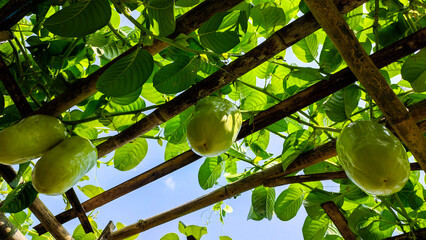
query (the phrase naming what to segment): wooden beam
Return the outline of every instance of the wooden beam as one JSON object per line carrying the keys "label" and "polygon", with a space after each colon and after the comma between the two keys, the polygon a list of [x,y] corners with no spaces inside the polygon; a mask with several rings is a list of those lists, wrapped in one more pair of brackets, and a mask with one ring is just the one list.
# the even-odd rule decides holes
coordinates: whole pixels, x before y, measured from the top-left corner
{"label": "wooden beam", "polygon": [[10,31],[0,31],[0,42],[9,40],[13,39],[13,37]]}
{"label": "wooden beam", "polygon": [[68,200],[72,206],[74,211],[78,218],[86,234],[92,232],[93,232],[93,230],[89,220],[85,213],[87,213],[86,212],[80,202],[73,188],[72,188],[65,193]]}
{"label": "wooden beam", "polygon": [[336,226],[342,236],[345,240],[355,240],[357,239],[355,235],[350,229],[348,225],[348,223],[346,219],[342,213],[339,208],[333,201],[322,203],[321,206],[329,217],[333,222]]}
{"label": "wooden beam", "polygon": [[[252,124],[245,120],[237,139],[241,139],[301,109],[347,86],[356,81],[356,79],[347,67],[333,75],[326,81],[322,81],[274,106],[256,115]],[[87,212],[93,210],[101,206],[164,176],[201,158],[190,150],[170,160],[108,190],[82,203]],[[413,34],[379,51],[371,56],[377,66],[383,67],[426,46],[426,29]],[[62,223],[66,222],[76,217],[72,210],[68,210],[58,215],[57,219]],[[417,117],[424,113],[422,106],[417,103],[416,107],[411,108],[410,111],[416,111]],[[45,232],[41,225],[34,227],[40,234]]]}
{"label": "wooden beam", "polygon": [[407,146],[424,171],[426,171],[426,139],[406,108],[393,91],[385,79],[364,50],[332,0],[305,0],[305,2],[315,17],[318,22],[336,47],[348,66],[369,94],[374,100],[392,127],[396,131],[400,138]]}
{"label": "wooden beam", "polygon": [[16,227],[12,222],[10,222],[3,212],[0,212],[0,239],[5,240],[27,240],[27,239]]}
{"label": "wooden beam", "polygon": [[395,236],[390,237],[383,240],[411,240],[415,238],[413,238],[413,234],[415,235],[417,239],[426,239],[426,228],[422,228],[412,232],[406,233]]}

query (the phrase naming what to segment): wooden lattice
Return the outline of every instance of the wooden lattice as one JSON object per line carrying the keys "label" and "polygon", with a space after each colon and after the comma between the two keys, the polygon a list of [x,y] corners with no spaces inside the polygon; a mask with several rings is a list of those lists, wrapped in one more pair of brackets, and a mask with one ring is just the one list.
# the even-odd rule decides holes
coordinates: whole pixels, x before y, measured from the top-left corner
{"label": "wooden lattice", "polygon": [[[322,28],[333,42],[349,67],[332,74],[327,81],[321,81],[259,113],[252,119],[245,121],[237,139],[242,139],[342,89],[359,80],[373,98],[383,113],[389,125],[410,150],[418,162],[411,165],[412,170],[426,170],[426,140],[423,133],[426,129],[426,101],[424,100],[407,109],[395,94],[378,70],[425,47],[426,47],[426,29],[424,28],[368,56],[346,23],[342,15],[364,4],[367,0],[340,0],[334,2],[330,0],[304,0],[313,14],[308,13],[274,33],[261,44],[228,64],[168,102],[160,106],[153,112],[123,131],[97,146],[99,159],[100,158],[164,123],[193,105],[201,99],[210,95],[314,32]],[[345,172],[333,172],[294,176],[287,176],[310,166],[336,156],[335,142],[332,141],[300,154],[293,163],[283,171],[281,164],[271,167],[211,192],[181,206],[140,221],[116,231],[111,221],[99,239],[123,239],[262,185],[270,187],[303,182],[346,178]],[[72,188],[65,194],[73,207],[55,217],[37,197],[30,209],[42,223],[34,228],[40,235],[48,231],[57,239],[71,239],[71,236],[61,224],[78,217],[86,233],[93,231],[85,213],[91,211],[175,171],[201,158],[190,150],[167,161],[82,203],[81,204]],[[87,77],[77,82],[66,91],[34,112],[4,61],[0,57],[0,78],[16,106],[23,117],[38,113],[57,116],[97,92],[96,85],[98,78],[117,61],[137,50],[140,45],[135,45]],[[204,1],[176,20],[176,31],[167,38],[174,39],[181,34],[190,34],[217,13],[227,11],[239,4],[242,0]],[[34,0],[29,4],[23,0],[10,0],[0,11],[0,40],[9,39],[7,31],[34,8],[40,0]],[[337,227],[345,239],[357,239],[351,231],[344,216],[334,202],[325,202],[322,207]],[[141,47],[153,55],[168,47],[168,43],[155,39],[152,45]],[[16,173],[10,166],[0,165],[0,174],[9,183],[15,179]],[[425,236],[425,232],[422,228],[416,232],[417,237]],[[405,234],[391,239],[405,239],[411,235]],[[8,18],[10,12],[17,12]],[[19,236],[15,239],[25,239]]]}

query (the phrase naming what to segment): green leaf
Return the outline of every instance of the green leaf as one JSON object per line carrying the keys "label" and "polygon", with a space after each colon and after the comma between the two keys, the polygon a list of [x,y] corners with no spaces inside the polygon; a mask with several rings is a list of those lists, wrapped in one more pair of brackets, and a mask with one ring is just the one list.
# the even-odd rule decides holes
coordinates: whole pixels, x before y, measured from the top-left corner
{"label": "green leaf", "polygon": [[336,92],[330,96],[328,100],[324,104],[324,109],[327,115],[332,121],[337,122],[342,122],[348,119],[353,111],[357,106],[361,95],[361,93],[358,87],[354,85],[347,86],[343,89]]}
{"label": "green leaf", "polygon": [[290,134],[284,142],[283,146],[282,155],[281,155],[283,170],[285,171],[286,168],[302,153],[313,148],[313,138],[311,138],[311,134],[308,130],[302,129],[294,132]]}
{"label": "green leaf", "polygon": [[235,47],[240,42],[239,35],[238,31],[230,29],[231,26],[236,24],[239,16],[234,13],[230,12],[223,12],[215,15],[200,27],[198,31],[199,36],[201,44],[217,53],[223,53],[228,51]]}
{"label": "green leaf", "polygon": [[33,202],[37,196],[38,193],[34,188],[31,181],[27,182],[20,185],[9,193],[4,201],[2,206],[0,207],[0,211],[10,213],[16,213],[21,211],[30,206]]}
{"label": "green leaf", "polygon": [[142,89],[142,87],[135,90],[135,91],[131,93],[121,97],[113,97],[111,98],[112,102],[121,105],[126,105],[130,104],[134,102],[140,97]]}
{"label": "green leaf", "polygon": [[223,171],[224,171],[225,166],[225,162],[221,156],[217,156],[219,157],[206,158],[204,162],[201,166],[198,173],[198,181],[201,187],[201,188],[205,190],[214,186],[217,180],[221,176]]}
{"label": "green leaf", "polygon": [[286,17],[284,12],[282,8],[275,3],[265,3],[257,5],[250,10],[250,15],[253,20],[253,26],[260,26],[259,33],[264,37],[268,37],[274,32],[282,27],[286,25]]}
{"label": "green leaf", "polygon": [[166,126],[164,128],[164,135],[167,140],[168,141],[174,144],[178,144],[183,142],[186,141],[186,127],[188,122],[189,122],[191,115],[193,111],[193,107],[191,107],[166,122]]}
{"label": "green leaf", "polygon": [[307,216],[303,225],[302,230],[303,235],[304,239],[315,240],[322,240],[327,230],[329,223],[329,218],[325,215],[322,216],[322,217],[316,220],[311,218],[312,217]]}
{"label": "green leaf", "polygon": [[187,89],[194,83],[197,76],[198,67],[199,63],[199,58],[190,59],[186,57],[183,57],[178,59],[172,63],[165,66],[158,70],[154,76],[153,81],[153,85],[158,92],[168,94],[174,94],[182,91]]}
{"label": "green leaf", "polygon": [[232,238],[228,236],[219,236],[219,240],[232,240]]}
{"label": "green leaf", "polygon": [[343,206],[344,199],[343,195],[339,193],[328,192],[320,189],[313,189],[308,195],[305,199],[303,203],[306,210],[309,216],[314,219],[318,219],[320,217],[325,213],[321,206],[321,204],[329,201],[333,201],[339,207]]}
{"label": "green leaf", "polygon": [[298,188],[290,186],[290,187],[283,191],[278,197],[275,202],[275,204],[274,209],[277,216],[280,220],[285,221],[291,220],[292,218],[296,216],[297,213],[303,202],[304,194],[302,190]]}
{"label": "green leaf", "polygon": [[111,17],[111,9],[108,1],[102,0],[92,0],[88,1],[81,1],[65,7],[44,21],[44,25],[50,32],[63,37],[81,37],[92,33],[108,24]]}
{"label": "green leaf", "polygon": [[[124,223],[118,222],[117,221],[116,227],[117,225],[117,230],[119,230],[125,227],[127,225],[122,224]],[[130,237],[128,237],[124,240],[134,240],[138,238],[139,234],[137,234]]]}
{"label": "green leaf", "polygon": [[97,82],[96,88],[101,92],[109,96],[116,97],[122,97],[135,92],[143,85],[150,76],[152,72],[154,63],[151,54],[145,50],[141,49],[133,52],[117,61],[101,75]]}
{"label": "green leaf", "polygon": [[114,167],[121,171],[127,171],[132,169],[136,167],[143,159],[146,155],[148,150],[148,144],[145,138],[137,138],[131,142],[119,148],[115,151],[114,158]]}
{"label": "green leaf", "polygon": [[253,210],[255,213],[263,218],[268,218],[266,219],[271,220],[273,215],[275,198],[275,192],[274,188],[270,188],[261,186],[258,187],[253,190],[252,195],[252,202]]}
{"label": "green leaf", "polygon": [[414,91],[419,92],[421,92],[426,91],[426,49],[421,49],[418,53],[414,55],[409,57],[404,63],[401,69],[401,74],[404,80],[407,80],[411,85]]}
{"label": "green leaf", "polygon": [[174,1],[166,0],[150,0],[147,9],[148,14],[150,23],[152,27],[152,30],[155,35],[162,36],[167,36],[174,32],[176,24],[174,13]]}
{"label": "green leaf", "polygon": [[92,198],[96,196],[97,195],[102,194],[100,193],[105,192],[103,191],[105,190],[100,187],[92,185],[86,185],[82,187],[78,186],[79,190],[85,194],[88,198]]}
{"label": "green leaf", "polygon": [[306,63],[307,63],[311,62],[315,60],[318,54],[318,49],[319,43],[318,45],[317,35],[314,33],[301,40],[292,46],[293,53],[295,54],[298,59]]}
{"label": "green leaf", "polygon": [[350,200],[355,201],[360,201],[364,200],[369,197],[369,196],[351,181],[348,181],[343,184],[342,182],[340,185],[340,192],[344,194],[344,197]]}
{"label": "green leaf", "polygon": [[189,150],[190,150],[190,148],[188,142],[185,141],[185,142],[179,144],[175,144],[168,142],[167,141],[165,152],[165,159],[166,161],[183,153]]}
{"label": "green leaf", "polygon": [[12,188],[16,188],[18,185],[20,181],[22,176],[28,168],[30,164],[30,162],[26,162],[26,163],[19,164],[19,168],[18,172],[15,177],[13,181],[9,183],[9,186]]}
{"label": "green leaf", "polygon": [[348,221],[348,225],[352,232],[357,233],[358,231],[358,225],[363,222],[364,222],[370,218],[378,216],[378,212],[375,211],[371,209],[364,205],[359,205],[349,216],[347,219]]}
{"label": "green leaf", "polygon": [[268,130],[274,132],[283,132],[287,131],[288,127],[287,123],[285,119],[282,119],[267,127],[265,128]]}
{"label": "green leaf", "polygon": [[199,0],[176,0],[176,6],[183,7],[191,7],[196,5],[201,1]]}
{"label": "green leaf", "polygon": [[320,65],[325,71],[330,73],[334,71],[340,66],[343,61],[343,60],[340,54],[332,42],[328,37],[326,37],[321,52],[319,60]]}
{"label": "green leaf", "polygon": [[179,236],[175,233],[169,233],[167,234],[160,238],[162,239],[159,240],[179,240]]}
{"label": "green leaf", "polygon": [[193,236],[195,239],[200,240],[203,235],[207,234],[207,228],[194,225],[191,225],[187,226],[181,222],[179,222],[179,231],[186,236]]}
{"label": "green leaf", "polygon": [[291,71],[290,75],[295,78],[306,81],[319,81],[323,79],[325,79],[325,77],[321,74],[319,69],[310,68],[306,67],[307,68],[296,69]]}

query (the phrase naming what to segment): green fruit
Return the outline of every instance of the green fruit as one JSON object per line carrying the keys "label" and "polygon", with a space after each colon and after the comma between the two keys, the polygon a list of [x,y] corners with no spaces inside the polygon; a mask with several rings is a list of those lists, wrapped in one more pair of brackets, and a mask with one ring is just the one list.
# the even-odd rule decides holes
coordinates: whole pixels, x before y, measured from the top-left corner
{"label": "green fruit", "polygon": [[65,127],[60,120],[54,117],[45,115],[34,115],[24,119],[18,123],[5,129],[0,132],[0,164],[20,164],[41,156],[45,152],[67,137],[67,133]]}
{"label": "green fruit", "polygon": [[380,124],[368,121],[358,121],[350,124],[344,128],[337,140],[336,148],[341,165],[350,179],[359,187],[366,192],[378,196],[386,196],[400,191],[408,181],[410,174],[410,166],[406,152],[403,146],[397,138],[386,128]]}
{"label": "green fruit", "polygon": [[90,170],[94,167],[97,161],[97,149],[88,139],[77,136],[72,136],[59,144],[44,154],[36,164],[33,170],[32,177],[32,182],[35,189],[40,193],[51,195],[59,195],[64,193],[72,187]]}
{"label": "green fruit", "polygon": [[203,156],[210,157],[219,155],[227,151],[235,141],[241,127],[242,121],[242,116],[239,110],[235,105],[228,101],[219,97],[208,97],[201,100],[196,104],[194,113],[187,126],[187,139],[192,149],[197,153]]}

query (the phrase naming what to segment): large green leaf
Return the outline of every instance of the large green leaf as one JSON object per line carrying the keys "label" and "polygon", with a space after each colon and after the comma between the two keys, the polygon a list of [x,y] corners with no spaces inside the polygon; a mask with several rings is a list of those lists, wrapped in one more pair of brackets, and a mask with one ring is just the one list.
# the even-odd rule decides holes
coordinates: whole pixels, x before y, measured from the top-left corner
{"label": "large green leaf", "polygon": [[343,60],[340,54],[334,45],[331,41],[330,38],[326,37],[321,52],[319,60],[320,66],[326,71],[330,73],[334,71],[340,66],[343,61]]}
{"label": "large green leaf", "polygon": [[164,156],[166,161],[183,153],[189,150],[190,150],[190,148],[188,142],[184,141],[184,142],[179,144],[175,144],[168,142],[167,142],[165,151]]}
{"label": "large green leaf", "polygon": [[81,1],[65,7],[44,21],[44,26],[51,32],[57,35],[65,37],[81,37],[94,32],[108,24],[111,17],[111,8],[108,0],[92,0],[88,1]]}
{"label": "large green leaf", "polygon": [[339,193],[328,192],[320,189],[313,189],[304,200],[303,204],[308,214],[311,218],[316,219],[320,218],[325,213],[321,206],[321,204],[329,201],[333,201],[337,206],[341,207],[343,204],[344,199],[344,195],[343,195]]}
{"label": "large green leaf", "polygon": [[281,158],[282,160],[282,166],[284,171],[300,154],[304,152],[313,148],[313,137],[312,139],[311,134],[308,130],[302,129],[294,132],[290,134],[284,142],[283,147]]}
{"label": "large green leaf", "polygon": [[200,240],[203,235],[207,234],[207,228],[194,225],[189,225],[187,226],[181,222],[179,222],[179,231],[183,234],[188,237],[191,236],[195,238],[196,240]]}
{"label": "large green leaf", "polygon": [[426,49],[423,49],[414,55],[409,57],[404,63],[401,69],[401,74],[404,80],[407,80],[411,85],[414,91],[419,92],[421,92],[426,91]]}
{"label": "large green leaf", "polygon": [[193,111],[193,108],[189,108],[173,118],[166,122],[166,126],[164,128],[164,135],[167,140],[168,141],[175,144],[178,144],[183,142],[186,141],[186,127],[188,122],[189,122],[191,115]]}
{"label": "large green leaf", "polygon": [[114,97],[122,97],[137,91],[150,76],[153,69],[153,59],[150,53],[145,50],[138,50],[120,59],[104,72],[100,77],[97,82],[96,88],[104,94]]}
{"label": "large green leaf", "polygon": [[105,190],[101,188],[102,187],[91,185],[86,185],[82,187],[78,186],[79,190],[83,192],[88,198],[92,198],[96,196],[97,195],[101,194]]}
{"label": "large green leaf", "polygon": [[221,156],[217,156],[219,157],[206,158],[204,162],[201,166],[198,173],[198,181],[201,187],[201,188],[205,190],[214,186],[217,180],[221,175],[225,167],[225,162]]}
{"label": "large green leaf", "polygon": [[314,33],[304,38],[292,46],[293,53],[295,54],[298,59],[306,63],[307,63],[311,62],[315,60],[318,54],[318,50],[319,44],[318,45],[317,35]]}
{"label": "large green leaf", "polygon": [[274,32],[282,27],[286,25],[286,17],[284,12],[282,8],[275,3],[265,3],[257,5],[251,9],[250,15],[253,20],[253,26],[260,26],[259,33],[264,37],[268,37]]}
{"label": "large green leaf", "polygon": [[238,17],[235,13],[229,12],[222,12],[224,13],[219,13],[214,16],[201,26],[198,31],[201,44],[217,53],[223,53],[228,51],[238,45],[240,41],[238,31],[229,27],[237,23]]}
{"label": "large green leaf", "polygon": [[114,158],[114,167],[121,171],[127,171],[132,169],[138,165],[143,159],[146,155],[148,150],[148,144],[145,138],[137,138],[131,142],[119,148],[115,151]]}
{"label": "large green leaf", "polygon": [[20,185],[9,193],[4,201],[2,206],[0,207],[0,211],[10,213],[16,213],[21,211],[30,206],[37,196],[38,193],[34,188],[31,181],[27,182]]}
{"label": "large green leaf", "polygon": [[274,188],[270,188],[261,186],[258,187],[253,190],[252,195],[252,202],[253,210],[255,213],[263,218],[268,218],[266,219],[271,220],[273,216],[274,207],[275,199],[275,192]]}
{"label": "large green leaf", "polygon": [[160,36],[167,36],[174,32],[176,24],[174,13],[174,7],[175,1],[165,0],[150,0],[147,9],[148,14],[150,23],[151,24],[153,33]]}
{"label": "large green leaf", "polygon": [[12,182],[9,183],[9,186],[13,188],[16,188],[21,180],[21,178],[28,168],[31,162],[25,162],[27,163],[23,163],[19,164],[19,168],[18,172]]}
{"label": "large green leaf", "polygon": [[165,66],[158,70],[154,76],[153,81],[153,85],[157,90],[159,92],[167,94],[174,94],[182,91],[187,89],[194,83],[197,76],[198,67],[199,63],[199,58],[193,58],[191,59],[184,57],[178,59],[172,63]]}
{"label": "large green leaf", "polygon": [[316,220],[317,219],[312,219],[311,217],[307,216],[303,225],[302,230],[303,235],[304,239],[315,240],[322,240],[327,230],[329,223],[329,218],[325,215],[322,216],[322,217]]}
{"label": "large green leaf", "polygon": [[324,108],[327,115],[332,121],[337,122],[342,122],[348,119],[353,111],[357,106],[361,95],[360,89],[356,85],[351,85],[338,91],[331,95],[329,99],[324,103]]}
{"label": "large green leaf", "polygon": [[287,221],[291,219],[296,216],[297,213],[303,202],[303,200],[304,194],[302,190],[298,188],[290,186],[290,187],[283,191],[278,197],[275,202],[274,210],[278,218],[283,221]]}
{"label": "large green leaf", "polygon": [[179,240],[179,236],[175,233],[169,233],[167,234],[160,238],[162,239],[159,240]]}

